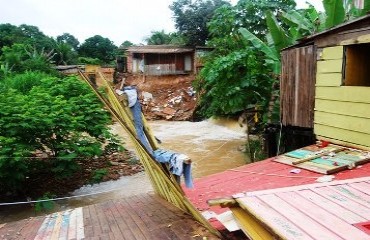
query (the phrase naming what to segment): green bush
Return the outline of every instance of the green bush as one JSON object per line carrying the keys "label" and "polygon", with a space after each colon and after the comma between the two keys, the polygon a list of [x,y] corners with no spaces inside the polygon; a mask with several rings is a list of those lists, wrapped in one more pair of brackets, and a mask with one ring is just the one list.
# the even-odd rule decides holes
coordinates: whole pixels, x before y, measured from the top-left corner
{"label": "green bush", "polygon": [[93,183],[98,183],[102,181],[104,176],[106,176],[108,172],[108,170],[104,168],[102,169],[98,169],[94,171],[90,182]]}
{"label": "green bush", "polygon": [[107,150],[112,152],[112,148],[119,146],[116,138],[110,134],[107,127],[111,121],[108,112],[104,110],[100,101],[91,91],[87,85],[76,77],[59,78],[40,73],[28,72],[0,80],[0,191],[6,191],[20,189],[28,173],[34,169],[29,169],[29,157],[37,150],[49,154],[52,170],[58,177],[68,177],[78,169],[77,159],[98,156],[105,151],[104,146],[109,146]]}
{"label": "green bush", "polygon": [[[55,205],[56,204],[52,201],[40,201],[42,202],[37,202],[35,205],[35,211],[38,212],[45,211],[49,211],[53,209]],[[47,200],[55,198],[56,196],[48,192],[41,197],[36,200]]]}
{"label": "green bush", "polygon": [[223,57],[219,57],[207,62],[202,70],[194,85],[196,89],[200,94],[200,110],[203,116],[207,117],[216,116],[224,116],[237,114],[252,106],[259,105],[263,107],[267,105],[271,90],[271,84],[273,80],[268,73],[268,70],[261,60],[251,50],[239,50],[231,53]]}

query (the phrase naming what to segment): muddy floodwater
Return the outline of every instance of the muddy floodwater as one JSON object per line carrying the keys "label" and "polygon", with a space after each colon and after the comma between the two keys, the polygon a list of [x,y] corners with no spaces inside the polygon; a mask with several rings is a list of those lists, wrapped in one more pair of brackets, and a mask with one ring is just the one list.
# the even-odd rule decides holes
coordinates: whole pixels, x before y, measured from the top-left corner
{"label": "muddy floodwater", "polygon": [[[209,120],[200,122],[180,122],[158,121],[149,122],[155,136],[163,142],[160,145],[161,148],[170,150],[188,155],[192,160],[193,177],[198,178],[240,166],[250,162],[245,154],[238,149],[245,144],[246,140],[245,132],[235,121],[227,120]],[[73,196],[87,195],[93,193],[106,192],[98,195],[81,197],[56,202],[56,206],[53,211],[65,210],[71,208],[84,206],[119,198],[126,197],[142,193],[153,191],[146,174],[143,172],[132,176],[122,177],[116,181],[110,181],[98,184],[85,186],[73,192]],[[17,220],[42,214],[34,211],[32,207],[28,206],[6,208],[8,209],[0,211],[0,223]],[[112,131],[120,136],[124,139],[125,145],[129,150],[134,148],[127,138],[126,134],[119,124],[112,125]]]}
{"label": "muddy floodwater", "polygon": [[246,142],[245,134],[242,128],[235,121],[225,120],[208,120],[200,122],[167,122],[161,121],[151,122],[150,124],[156,137],[162,141],[161,148],[167,149],[186,154],[192,159],[193,165],[193,177],[197,178],[240,166],[248,162],[247,156],[238,149]]}

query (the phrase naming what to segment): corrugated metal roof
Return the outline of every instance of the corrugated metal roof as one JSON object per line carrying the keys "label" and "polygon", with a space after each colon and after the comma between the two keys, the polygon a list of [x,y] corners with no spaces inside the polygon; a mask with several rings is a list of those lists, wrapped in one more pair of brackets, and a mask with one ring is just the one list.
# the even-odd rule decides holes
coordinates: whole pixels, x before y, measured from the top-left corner
{"label": "corrugated metal roof", "polygon": [[137,53],[167,53],[165,54],[172,53],[179,53],[192,52],[195,50],[192,48],[184,46],[164,45],[147,45],[145,46],[134,46],[128,47],[126,51],[128,52]]}

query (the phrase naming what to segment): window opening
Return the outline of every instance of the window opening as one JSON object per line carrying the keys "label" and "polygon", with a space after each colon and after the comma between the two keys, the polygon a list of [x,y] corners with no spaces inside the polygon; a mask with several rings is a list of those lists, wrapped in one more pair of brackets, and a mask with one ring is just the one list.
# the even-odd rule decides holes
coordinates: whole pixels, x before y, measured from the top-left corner
{"label": "window opening", "polygon": [[345,47],[345,58],[343,72],[344,70],[343,77],[343,86],[370,86],[370,62],[369,58],[370,54],[370,44],[366,44],[362,44],[350,45]]}

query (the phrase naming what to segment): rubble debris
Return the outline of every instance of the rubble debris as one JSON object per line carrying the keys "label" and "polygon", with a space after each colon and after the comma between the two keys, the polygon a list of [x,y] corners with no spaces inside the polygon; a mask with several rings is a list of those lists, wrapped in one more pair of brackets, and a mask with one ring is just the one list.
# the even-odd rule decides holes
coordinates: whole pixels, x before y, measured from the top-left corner
{"label": "rubble debris", "polygon": [[[178,77],[174,76],[170,76],[158,78],[158,77],[152,79],[147,77],[145,78],[141,78],[133,76],[128,76],[125,83],[129,85],[134,85],[137,87],[139,94],[139,100],[142,105],[142,110],[145,116],[149,120],[164,120],[179,121],[192,119],[193,114],[196,104],[196,93],[191,85],[194,78],[194,76],[185,76]],[[119,82],[115,88],[119,88],[120,84]]]}

